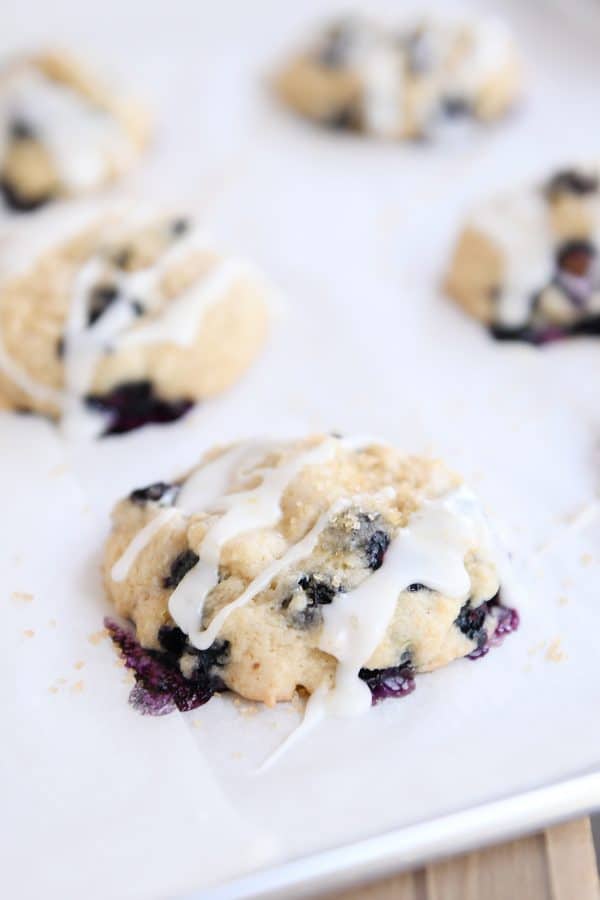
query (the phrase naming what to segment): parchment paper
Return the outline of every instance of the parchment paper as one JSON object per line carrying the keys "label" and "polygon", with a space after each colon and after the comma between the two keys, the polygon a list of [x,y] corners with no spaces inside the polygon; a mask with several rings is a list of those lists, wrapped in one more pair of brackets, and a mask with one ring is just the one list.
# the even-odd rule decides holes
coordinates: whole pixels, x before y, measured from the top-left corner
{"label": "parchment paper", "polygon": [[[599,155],[593,136],[597,114],[597,52],[593,34],[544,12],[544,4],[476,3],[478,9],[502,9],[517,29],[528,63],[528,94],[522,108],[496,129],[442,146],[395,146],[319,132],[276,107],[264,92],[264,74],[313,21],[342,5],[314,0],[291,6],[270,0],[241,3],[148,2],[81,4],[59,0],[47,5],[22,3],[3,14],[2,50],[50,39],[92,54],[128,74],[156,105],[160,133],[150,159],[130,183],[146,197],[185,198],[226,247],[256,260],[285,295],[287,310],[276,322],[268,351],[238,387],[172,428],[154,429],[84,447],[62,446],[50,425],[30,417],[0,417],[2,656],[3,879],[12,898],[162,897],[227,880],[250,869],[437,816],[600,767],[600,689],[597,638],[600,623],[597,501],[600,355],[598,341],[582,340],[542,349],[495,344],[436,289],[448,249],[470,201],[500,186],[538,175],[568,159]],[[109,643],[97,637],[106,609],[98,569],[111,505],[122,493],[158,477],[170,477],[194,462],[205,447],[240,435],[301,433],[312,429],[379,434],[409,451],[434,452],[466,475],[499,525],[522,582],[521,630],[479,662],[463,661],[419,680],[414,695],[381,705],[360,719],[328,722],[261,777],[254,769],[299,720],[293,707],[256,711],[222,696],[190,714],[148,720],[127,707],[128,683]],[[369,3],[371,11],[393,16],[394,3]]]}

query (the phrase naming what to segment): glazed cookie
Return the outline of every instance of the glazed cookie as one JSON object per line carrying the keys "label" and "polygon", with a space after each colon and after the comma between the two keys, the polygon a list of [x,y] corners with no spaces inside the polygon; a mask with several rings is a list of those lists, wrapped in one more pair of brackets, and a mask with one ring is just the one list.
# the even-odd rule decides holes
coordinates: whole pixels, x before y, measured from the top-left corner
{"label": "glazed cookie", "polygon": [[598,257],[598,236],[600,232],[600,166],[594,165],[557,171],[542,184],[530,185],[494,198],[473,212],[460,235],[452,256],[445,281],[446,291],[471,314],[486,324],[494,336],[501,339],[517,339],[535,343],[544,343],[571,335],[600,334],[600,267]]}
{"label": "glazed cookie", "polygon": [[28,212],[59,198],[76,196],[109,183],[130,168],[139,155],[149,136],[149,122],[146,112],[133,101],[113,93],[79,63],[63,52],[48,51],[14,60],[6,64],[0,72],[0,193],[5,209],[16,212]]}
{"label": "glazed cookie", "polygon": [[118,613],[135,624],[135,634],[111,621],[106,624],[138,678],[132,701],[144,711],[193,708],[219,690],[230,689],[243,697],[270,705],[290,699],[299,688],[339,711],[358,711],[375,700],[412,691],[414,673],[428,672],[463,656],[479,656],[518,624],[517,614],[501,604],[498,566],[489,531],[474,495],[440,462],[402,455],[392,447],[373,442],[317,436],[294,442],[245,442],[209,452],[186,477],[137,489],[116,506],[104,561],[105,587]]}
{"label": "glazed cookie", "polygon": [[513,104],[520,89],[520,69],[513,41],[503,24],[493,20],[469,22],[451,21],[441,22],[421,17],[393,30],[360,20],[345,20],[326,29],[299,55],[293,58],[275,78],[275,88],[281,99],[295,111],[325,126],[361,131],[385,138],[416,139],[434,136],[450,120],[463,118],[485,122],[501,117]]}
{"label": "glazed cookie", "polygon": [[180,217],[165,217],[136,222],[129,219],[103,219],[35,259],[28,270],[8,279],[0,290],[0,396],[11,408],[37,412],[61,421],[67,433],[120,433],[150,422],[170,422],[187,412],[194,404],[221,391],[237,380],[257,355],[265,340],[268,322],[267,287],[259,273],[246,263],[221,257],[190,220]]}

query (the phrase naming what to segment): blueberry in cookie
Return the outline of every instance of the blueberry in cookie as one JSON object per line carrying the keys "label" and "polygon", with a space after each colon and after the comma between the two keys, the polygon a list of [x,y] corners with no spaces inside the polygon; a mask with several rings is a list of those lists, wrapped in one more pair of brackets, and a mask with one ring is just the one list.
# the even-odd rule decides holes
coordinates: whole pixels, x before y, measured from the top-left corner
{"label": "blueberry in cookie", "polygon": [[187,709],[208,699],[216,691],[230,690],[245,698],[271,705],[291,699],[298,689],[312,696],[310,702],[334,714],[354,714],[387,697],[411,693],[418,673],[429,672],[462,657],[480,657],[518,625],[517,613],[501,602],[501,564],[490,530],[473,493],[442,462],[402,454],[393,447],[372,441],[316,436],[291,442],[245,441],[208,452],[194,469],[181,478],[137,489],[117,504],[105,552],[104,577],[108,596],[128,626],[109,621],[108,626],[137,680],[133,704],[147,712]]}
{"label": "blueberry in cookie", "polygon": [[266,336],[268,319],[266,283],[248,263],[220,256],[202,232],[188,219],[163,215],[142,220],[108,215],[36,257],[27,269],[5,280],[0,287],[0,402],[14,409],[27,409],[59,420],[66,434],[119,434],[149,423],[167,423],[181,417],[202,399],[219,393],[238,379],[260,351]]}

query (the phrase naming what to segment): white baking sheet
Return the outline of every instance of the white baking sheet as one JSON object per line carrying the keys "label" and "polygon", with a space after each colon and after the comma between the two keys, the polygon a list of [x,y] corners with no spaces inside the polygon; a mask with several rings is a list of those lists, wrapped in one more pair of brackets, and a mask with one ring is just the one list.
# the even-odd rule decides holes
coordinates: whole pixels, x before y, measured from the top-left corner
{"label": "white baking sheet", "polygon": [[[438,293],[436,285],[450,241],[471,199],[571,158],[600,155],[597,138],[597,36],[535,4],[472,2],[471,8],[502,10],[518,30],[529,64],[528,100],[508,122],[466,143],[401,148],[318,131],[278,110],[261,88],[268,65],[334,4],[310,0],[293,5],[274,2],[104,2],[92,6],[62,1],[3,10],[2,50],[46,39],[76,46],[128,73],[157,107],[160,130],[153,156],[132,183],[143,197],[182,198],[202,214],[222,243],[257,260],[287,297],[287,312],[276,325],[270,348],[242,384],[183,423],[85,447],[62,447],[48,425],[30,418],[0,417],[0,566],[5,622],[0,634],[2,652],[4,820],[2,875],[10,897],[152,898],[212,889],[254,870],[405,827],[404,855],[453,849],[452,840],[434,825],[443,817],[600,769],[600,686],[596,636],[600,623],[600,517],[572,520],[598,498],[598,342],[583,340],[543,349],[495,344]],[[111,504],[122,492],[157,477],[168,477],[195,460],[203,447],[242,434],[302,431],[311,428],[380,434],[410,451],[434,451],[465,473],[499,523],[523,581],[522,627],[502,648],[476,663],[464,661],[419,680],[415,693],[400,702],[388,701],[361,719],[327,723],[261,777],[255,767],[299,720],[291,707],[247,713],[222,696],[189,715],[145,720],[125,705],[129,687],[108,643],[91,641],[106,610],[97,568]],[[486,840],[528,821],[512,807],[485,806]],[[590,806],[595,798],[575,791],[562,797],[561,815]],[[395,3],[371,3],[370,11],[393,15]],[[254,881],[254,892],[270,882],[267,873]]]}

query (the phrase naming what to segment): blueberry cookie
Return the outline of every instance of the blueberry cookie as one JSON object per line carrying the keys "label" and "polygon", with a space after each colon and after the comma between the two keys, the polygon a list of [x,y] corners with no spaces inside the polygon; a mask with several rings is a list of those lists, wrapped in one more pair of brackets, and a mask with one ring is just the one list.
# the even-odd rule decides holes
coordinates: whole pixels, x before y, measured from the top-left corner
{"label": "blueberry cookie", "polygon": [[9,61],[0,72],[0,207],[15,212],[29,212],[58,198],[79,195],[108,183],[129,169],[141,152],[149,137],[149,122],[145,111],[134,102],[113,93],[79,63],[63,52],[47,51]]}
{"label": "blueberry cookie", "polygon": [[35,411],[61,421],[64,430],[74,434],[122,433],[149,422],[169,422],[181,416],[200,400],[220,392],[237,380],[257,355],[265,340],[268,322],[267,287],[260,274],[247,263],[219,256],[203,233],[187,218],[162,216],[148,221],[106,217],[37,258],[28,270],[6,280],[0,289],[0,399],[14,409]]}
{"label": "blueberry cookie", "polygon": [[600,263],[597,243],[600,232],[600,166],[585,166],[557,171],[542,184],[525,186],[492,199],[473,212],[460,235],[452,256],[445,282],[447,292],[472,315],[484,322],[496,338],[522,340],[538,344],[573,335],[600,334]]}
{"label": "blueberry cookie", "polygon": [[324,699],[340,712],[357,711],[382,698],[407,694],[414,686],[414,673],[431,671],[461,656],[480,657],[519,623],[516,612],[501,604],[498,562],[489,529],[473,494],[441,462],[403,455],[393,448],[375,442],[319,436],[293,442],[244,442],[209,452],[185,477],[136,489],[116,506],[105,553],[104,574],[107,592],[118,613],[135,625],[135,631],[108,620],[107,625],[138,680],[131,700],[144,711],[163,712],[173,708],[190,709],[223,689],[269,705],[292,698],[298,688]]}
{"label": "blueberry cookie", "polygon": [[304,116],[325,126],[361,131],[385,138],[416,139],[432,137],[451,121],[458,119],[486,122],[499,118],[512,106],[519,92],[520,70],[513,41],[503,24],[491,19],[476,22],[442,21],[419,18],[392,30],[363,20],[344,20],[326,29],[301,53],[290,61],[275,78],[276,92],[287,105]]}

